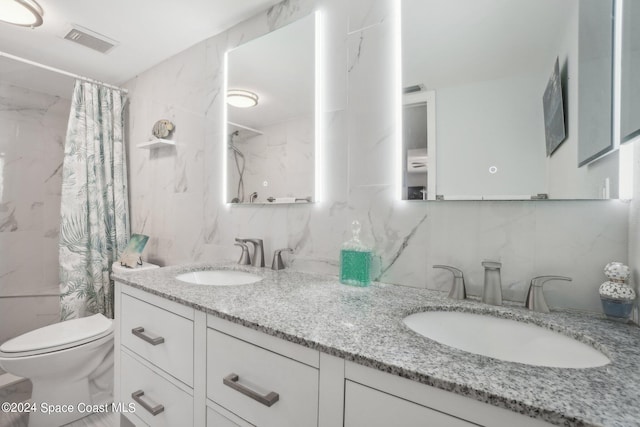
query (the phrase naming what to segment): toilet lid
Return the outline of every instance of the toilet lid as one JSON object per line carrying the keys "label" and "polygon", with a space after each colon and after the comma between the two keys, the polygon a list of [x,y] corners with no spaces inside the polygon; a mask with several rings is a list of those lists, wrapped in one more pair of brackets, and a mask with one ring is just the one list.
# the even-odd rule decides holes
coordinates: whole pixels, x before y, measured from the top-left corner
{"label": "toilet lid", "polygon": [[70,347],[82,341],[86,341],[93,337],[98,337],[113,330],[112,321],[101,314],[96,314],[92,316],[65,321],[40,328],[11,339],[0,346],[0,352],[5,353],[18,353],[40,351],[50,349],[54,347]]}

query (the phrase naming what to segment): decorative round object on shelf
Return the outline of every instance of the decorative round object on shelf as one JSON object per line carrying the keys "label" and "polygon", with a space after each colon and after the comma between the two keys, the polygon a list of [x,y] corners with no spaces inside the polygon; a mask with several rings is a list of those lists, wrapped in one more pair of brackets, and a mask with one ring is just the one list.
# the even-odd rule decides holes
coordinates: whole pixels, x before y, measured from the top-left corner
{"label": "decorative round object on shelf", "polygon": [[609,280],[600,285],[599,292],[604,313],[609,319],[626,322],[631,315],[636,297],[636,292],[626,283],[630,273],[629,267],[619,262],[611,262],[606,265],[604,271]]}
{"label": "decorative round object on shelf", "polygon": [[175,125],[168,120],[163,119],[156,122],[153,127],[152,132],[153,136],[157,138],[166,138],[170,136],[175,129]]}

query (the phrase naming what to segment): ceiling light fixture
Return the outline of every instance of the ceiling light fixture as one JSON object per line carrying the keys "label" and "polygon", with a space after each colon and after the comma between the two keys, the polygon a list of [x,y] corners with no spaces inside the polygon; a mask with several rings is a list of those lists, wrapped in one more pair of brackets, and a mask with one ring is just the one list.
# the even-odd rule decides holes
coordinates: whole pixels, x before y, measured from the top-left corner
{"label": "ceiling light fixture", "polygon": [[227,103],[232,106],[240,108],[248,108],[256,106],[258,103],[258,95],[252,92],[246,90],[236,89],[229,89],[227,92]]}
{"label": "ceiling light fixture", "polygon": [[0,21],[16,25],[34,28],[42,25],[44,12],[41,6],[34,0],[0,0]]}

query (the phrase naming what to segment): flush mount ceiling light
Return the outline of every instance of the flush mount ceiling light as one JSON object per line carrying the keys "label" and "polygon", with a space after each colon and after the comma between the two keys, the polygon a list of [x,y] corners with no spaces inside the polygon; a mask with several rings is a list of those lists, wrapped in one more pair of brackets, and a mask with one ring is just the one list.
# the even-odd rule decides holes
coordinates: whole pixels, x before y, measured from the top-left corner
{"label": "flush mount ceiling light", "polygon": [[234,89],[229,89],[227,92],[227,103],[232,106],[240,108],[248,108],[256,106],[258,103],[258,95],[252,92],[246,90]]}
{"label": "flush mount ceiling light", "polygon": [[42,17],[44,14],[43,10],[39,4],[34,0],[0,0],[0,21],[16,25],[34,28],[42,25],[43,21]]}

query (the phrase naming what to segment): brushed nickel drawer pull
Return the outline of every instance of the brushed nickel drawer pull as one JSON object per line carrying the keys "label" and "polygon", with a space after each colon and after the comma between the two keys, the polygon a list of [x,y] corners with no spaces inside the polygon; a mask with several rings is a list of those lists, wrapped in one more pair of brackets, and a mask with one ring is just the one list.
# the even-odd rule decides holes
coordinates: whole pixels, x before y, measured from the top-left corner
{"label": "brushed nickel drawer pull", "polygon": [[142,398],[144,394],[143,390],[139,390],[132,393],[131,396],[135,402],[139,403],[142,407],[154,416],[155,416],[164,411],[164,406],[160,404],[153,406],[145,402]]}
{"label": "brushed nickel drawer pull", "polygon": [[233,373],[232,373],[223,378],[223,384],[251,398],[268,407],[270,407],[274,404],[279,400],[279,394],[272,391],[264,395],[252,390],[246,386],[239,383],[239,376]]}
{"label": "brushed nickel drawer pull", "polygon": [[153,338],[148,335],[144,333],[145,331],[143,327],[136,327],[131,330],[132,334],[155,346],[165,342],[164,338],[160,336]]}

